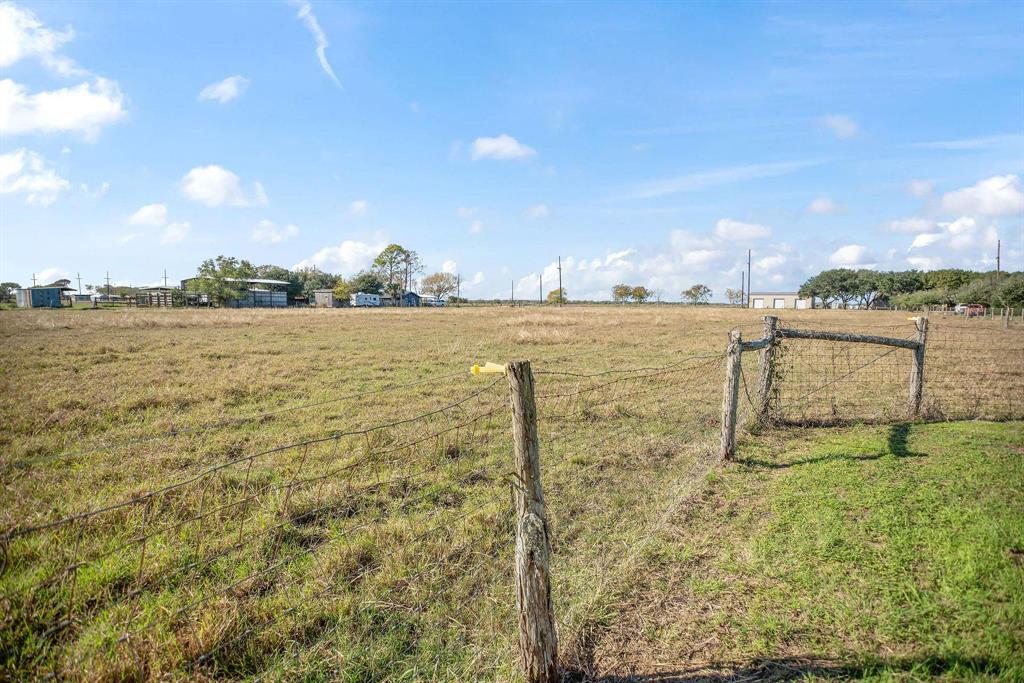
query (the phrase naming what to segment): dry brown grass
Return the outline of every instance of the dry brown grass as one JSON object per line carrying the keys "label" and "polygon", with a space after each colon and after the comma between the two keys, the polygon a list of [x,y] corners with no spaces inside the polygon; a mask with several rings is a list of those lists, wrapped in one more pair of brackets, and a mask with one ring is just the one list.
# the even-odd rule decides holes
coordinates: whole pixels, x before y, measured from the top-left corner
{"label": "dry brown grass", "polygon": [[[251,453],[428,413],[482,388],[466,371],[475,362],[529,358],[537,372],[546,483],[556,538],[558,616],[567,642],[581,644],[600,624],[625,568],[614,559],[618,548],[637,546],[666,513],[697,493],[710,464],[702,447],[717,427],[722,352],[729,328],[741,328],[746,339],[760,337],[762,311],[664,306],[538,308],[486,308],[401,310],[3,311],[0,317],[2,395],[0,529],[19,528],[137,496]],[[386,429],[268,455],[253,468],[227,467],[208,483],[160,497],[157,516],[167,523],[189,520],[212,499],[231,502],[262,491],[243,516],[234,507],[150,546],[140,575],[138,547],[82,570],[73,627],[57,633],[58,651],[41,654],[23,641],[3,670],[29,672],[29,651],[62,677],[89,674],[104,679],[188,672],[192,657],[222,646],[217,658],[195,669],[202,675],[243,677],[267,668],[286,679],[324,665],[325,651],[349,652],[348,665],[370,680],[402,676],[403,667],[434,667],[433,678],[505,677],[513,673],[509,578],[506,391],[498,386],[458,411]],[[931,399],[949,415],[1007,407],[1004,417],[1020,411],[1003,390],[1020,386],[1021,333],[989,321],[932,320],[937,341],[927,363]],[[907,375],[899,369],[836,384],[819,403],[832,411],[845,390],[854,399],[840,406],[844,418],[872,417],[867,411],[903,402]],[[4,588],[17,591],[75,560],[75,529],[12,548],[16,571],[7,571]],[[903,313],[807,311],[798,316],[806,325],[907,336],[912,326]],[[197,548],[229,548],[241,538],[244,548],[187,583],[163,584],[132,598],[132,586],[181,565]],[[82,555],[131,539],[147,518],[143,508],[135,506],[87,525]],[[250,580],[176,621],[160,617],[270,564],[281,548],[311,550],[274,581]],[[66,583],[35,606],[19,601],[7,634],[44,632],[70,600]],[[790,389],[800,391],[843,374],[841,363],[822,370],[820,354],[804,346],[791,351]],[[368,457],[373,466],[282,499],[295,472],[323,474],[340,462]],[[492,409],[495,414],[470,434],[467,427],[385,456],[390,449]],[[114,643],[124,624],[145,617],[161,625],[144,639]],[[947,377],[968,358],[979,371],[968,389]],[[322,596],[317,588],[353,580],[353,590]],[[443,534],[413,542],[433,527],[436,515],[448,524]],[[431,473],[413,484],[401,479],[428,465]],[[749,382],[756,360],[750,353],[743,364]]]}

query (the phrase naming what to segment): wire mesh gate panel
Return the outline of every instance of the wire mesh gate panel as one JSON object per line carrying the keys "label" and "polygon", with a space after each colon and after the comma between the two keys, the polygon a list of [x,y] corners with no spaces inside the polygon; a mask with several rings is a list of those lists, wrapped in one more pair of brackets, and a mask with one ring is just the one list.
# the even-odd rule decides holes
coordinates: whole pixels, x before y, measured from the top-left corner
{"label": "wire mesh gate panel", "polygon": [[[913,351],[903,348],[855,342],[842,342],[814,339],[795,339],[785,338],[776,347],[775,401],[777,408],[774,412],[782,423],[825,424],[856,421],[871,422],[885,422],[907,418],[907,398]],[[909,340],[917,336],[912,322],[905,325],[873,326],[867,331],[873,335]],[[785,328],[800,328],[802,323],[783,319],[778,325]],[[849,332],[817,323],[813,329],[821,331]]]}

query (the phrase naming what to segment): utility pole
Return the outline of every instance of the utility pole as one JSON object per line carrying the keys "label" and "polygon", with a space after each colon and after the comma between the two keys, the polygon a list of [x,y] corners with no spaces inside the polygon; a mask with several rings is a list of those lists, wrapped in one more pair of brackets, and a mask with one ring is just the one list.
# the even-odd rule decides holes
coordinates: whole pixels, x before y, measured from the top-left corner
{"label": "utility pole", "polygon": [[558,283],[559,287],[558,290],[559,306],[562,306],[563,302],[562,276],[562,272],[560,260],[560,256],[558,256]]}
{"label": "utility pole", "polygon": [[37,284],[35,273],[33,273],[32,276],[32,281],[33,285],[31,286],[35,287]]}
{"label": "utility pole", "polygon": [[511,306],[514,307],[515,302],[514,295],[514,291],[515,281],[513,278],[512,282],[511,295]]}
{"label": "utility pole", "polygon": [[106,285],[108,300],[109,301],[111,297],[111,290],[109,272],[108,270],[106,273]]}
{"label": "utility pole", "polygon": [[164,288],[167,288],[167,273],[166,269],[164,269],[163,282]]}
{"label": "utility pole", "polygon": [[543,286],[543,273],[541,272],[539,279],[539,303],[542,304],[544,303]]}
{"label": "utility pole", "polygon": [[461,300],[461,275],[457,273],[457,299]]}
{"label": "utility pole", "polygon": [[746,290],[745,285],[745,279],[746,273],[741,270],[741,283],[740,300],[740,304],[746,306],[745,297]]}
{"label": "utility pole", "polygon": [[750,292],[752,288],[751,275],[751,251],[752,250],[748,249],[748,258],[747,279],[746,283],[747,289],[747,298],[745,302],[745,306],[749,307]]}
{"label": "utility pole", "polygon": [[996,275],[996,286],[998,286],[1000,277],[1001,267],[1001,240],[997,240]]}
{"label": "utility pole", "polygon": [[76,273],[76,277],[78,284],[78,292],[79,296],[82,292],[81,291],[81,280],[80,273]]}

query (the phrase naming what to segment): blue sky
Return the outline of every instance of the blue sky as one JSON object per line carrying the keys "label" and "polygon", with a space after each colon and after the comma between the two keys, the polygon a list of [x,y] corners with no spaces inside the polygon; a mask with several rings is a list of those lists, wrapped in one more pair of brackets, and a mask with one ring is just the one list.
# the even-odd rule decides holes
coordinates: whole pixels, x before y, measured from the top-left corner
{"label": "blue sky", "polygon": [[351,4],[320,2],[206,3],[0,3],[0,279],[21,282],[65,276],[139,284],[190,276],[202,259],[221,254],[289,267],[304,265],[352,275],[390,241],[419,251],[429,271],[459,272],[469,296],[537,296],[539,273],[554,287],[554,260],[561,254],[569,297],[606,298],[615,283],[645,284],[670,301],[692,283],[707,283],[720,301],[726,287],[738,287],[748,248],[753,250],[755,290],[791,289],[822,268],[838,266],[893,268],[994,267],[995,239],[1002,239],[1004,269],[1024,267],[1024,3],[781,3]]}

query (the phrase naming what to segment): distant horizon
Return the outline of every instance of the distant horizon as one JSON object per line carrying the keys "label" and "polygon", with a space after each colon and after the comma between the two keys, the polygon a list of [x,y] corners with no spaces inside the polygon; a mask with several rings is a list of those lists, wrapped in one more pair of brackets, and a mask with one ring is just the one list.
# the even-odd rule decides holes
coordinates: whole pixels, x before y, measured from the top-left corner
{"label": "distant horizon", "polygon": [[259,4],[0,2],[0,279],[25,285],[64,278],[145,286],[192,277],[201,261],[221,254],[291,269],[310,266],[351,277],[390,242],[418,251],[428,272],[459,273],[468,299],[507,300],[514,280],[517,293],[556,289],[558,254],[570,299],[602,302],[617,283],[645,286],[674,301],[693,283],[707,284],[721,303],[726,288],[738,289],[751,248],[753,280],[764,291],[795,292],[809,276],[829,268],[993,270],[1000,239],[1003,272],[1024,270],[1024,75],[1019,68],[1024,56],[1024,4],[702,3],[568,3],[517,5],[346,3],[285,0]]}

